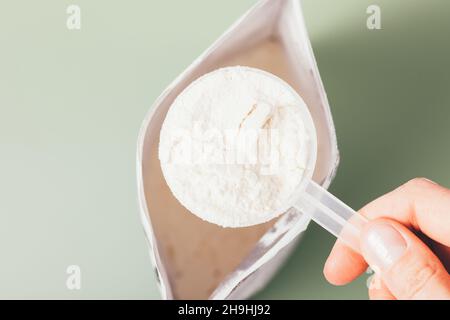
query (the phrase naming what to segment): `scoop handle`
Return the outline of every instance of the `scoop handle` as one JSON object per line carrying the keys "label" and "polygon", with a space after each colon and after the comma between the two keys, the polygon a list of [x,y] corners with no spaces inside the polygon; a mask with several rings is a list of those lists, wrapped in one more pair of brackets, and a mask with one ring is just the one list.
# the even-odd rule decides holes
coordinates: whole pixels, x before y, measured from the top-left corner
{"label": "scoop handle", "polygon": [[313,220],[328,231],[334,235],[357,252],[360,253],[360,244],[359,246],[360,233],[364,225],[368,220],[348,206],[325,189],[310,179],[294,207],[298,209],[305,214],[310,215]]}

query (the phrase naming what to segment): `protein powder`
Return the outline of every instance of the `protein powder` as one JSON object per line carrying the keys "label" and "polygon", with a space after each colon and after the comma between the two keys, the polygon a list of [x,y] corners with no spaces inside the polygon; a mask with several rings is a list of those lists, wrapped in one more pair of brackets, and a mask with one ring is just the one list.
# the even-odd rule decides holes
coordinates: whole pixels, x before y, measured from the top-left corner
{"label": "protein powder", "polygon": [[273,218],[273,212],[278,210],[286,204],[301,184],[309,155],[309,137],[305,124],[305,115],[306,105],[299,95],[285,82],[273,75],[261,70],[245,67],[226,67],[207,74],[194,81],[175,99],[168,112],[163,124],[160,135],[159,155],[162,171],[169,187],[179,202],[194,214],[207,221],[226,227],[241,227],[265,222]]}

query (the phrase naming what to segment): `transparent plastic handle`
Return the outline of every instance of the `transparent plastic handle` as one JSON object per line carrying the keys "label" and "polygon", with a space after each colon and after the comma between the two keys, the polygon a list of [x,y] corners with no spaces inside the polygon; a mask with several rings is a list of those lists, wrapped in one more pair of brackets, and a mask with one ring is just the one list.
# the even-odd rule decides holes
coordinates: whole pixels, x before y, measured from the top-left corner
{"label": "transparent plastic handle", "polygon": [[294,206],[305,214],[310,215],[313,220],[338,238],[357,252],[360,252],[359,240],[361,231],[367,219],[359,214],[340,200],[312,180],[309,180],[305,189],[302,193],[299,199]]}

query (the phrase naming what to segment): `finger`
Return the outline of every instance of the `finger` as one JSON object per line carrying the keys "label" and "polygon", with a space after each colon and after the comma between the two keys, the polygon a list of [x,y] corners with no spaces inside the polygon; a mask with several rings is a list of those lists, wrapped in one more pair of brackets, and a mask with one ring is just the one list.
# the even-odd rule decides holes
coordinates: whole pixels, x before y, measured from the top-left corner
{"label": "finger", "polygon": [[386,286],[379,275],[375,274],[374,274],[369,285],[369,298],[372,300],[395,300],[395,298]]}
{"label": "finger", "polygon": [[369,222],[362,232],[361,239],[361,249],[365,259],[381,278],[388,289],[397,299],[450,299],[450,276],[440,261],[436,256],[416,235],[403,225],[393,220],[385,219],[379,219]]}
{"label": "finger", "polygon": [[[445,224],[441,221],[448,221],[448,216],[450,209],[450,191],[424,178],[416,178],[391,192],[375,200],[362,208],[359,212],[370,219],[385,217],[394,219],[409,227],[420,230],[436,241],[443,243],[450,247],[447,234],[450,234],[450,223]],[[364,259],[348,247],[337,241],[330,254],[325,265],[324,272],[325,276],[329,282],[333,284],[342,285],[352,281],[360,275],[365,269],[367,265]]]}
{"label": "finger", "polygon": [[335,285],[344,285],[354,280],[356,276],[364,272],[368,266],[364,259],[358,254],[339,240],[337,240],[330,255],[327,260],[324,267],[324,274],[326,279],[331,283]]}
{"label": "finger", "polygon": [[375,200],[360,210],[359,212],[370,219],[382,218],[383,217],[393,219],[409,227],[422,232],[435,241],[450,247],[450,223],[442,223],[450,221],[450,190],[439,185],[425,178],[417,178],[410,181],[391,192]]}

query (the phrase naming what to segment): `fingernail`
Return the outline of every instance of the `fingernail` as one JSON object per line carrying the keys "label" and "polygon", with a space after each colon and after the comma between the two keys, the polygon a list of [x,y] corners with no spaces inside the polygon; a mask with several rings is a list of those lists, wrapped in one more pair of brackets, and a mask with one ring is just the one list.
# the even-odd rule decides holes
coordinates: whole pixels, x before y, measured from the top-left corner
{"label": "fingernail", "polygon": [[385,270],[394,264],[405,252],[407,248],[407,243],[399,232],[391,224],[384,222],[374,222],[365,230],[361,243],[361,247],[365,257],[370,266],[377,272]]}

